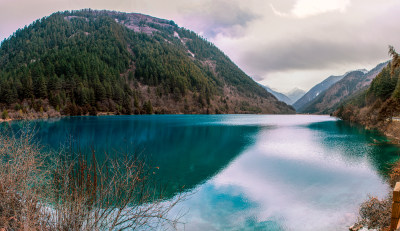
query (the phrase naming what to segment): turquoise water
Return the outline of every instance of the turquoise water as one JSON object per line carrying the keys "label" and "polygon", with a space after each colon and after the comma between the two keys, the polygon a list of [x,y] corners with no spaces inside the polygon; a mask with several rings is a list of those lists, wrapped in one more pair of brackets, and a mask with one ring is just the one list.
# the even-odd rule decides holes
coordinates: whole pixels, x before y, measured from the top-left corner
{"label": "turquoise water", "polygon": [[167,198],[173,198],[175,190],[182,187],[193,193],[187,200],[182,202],[172,211],[171,215],[183,212],[186,214],[181,220],[180,230],[333,230],[344,230],[355,221],[359,204],[370,194],[382,197],[390,190],[384,180],[388,165],[398,158],[399,150],[396,146],[391,145],[380,135],[326,116],[298,115],[149,115],[138,116],[75,117],[34,122],[37,130],[37,136],[42,144],[58,150],[71,136],[85,149],[95,147],[100,158],[104,151],[118,155],[123,152],[136,153],[146,156],[153,165],[159,167],[157,176],[162,184],[166,186]]}

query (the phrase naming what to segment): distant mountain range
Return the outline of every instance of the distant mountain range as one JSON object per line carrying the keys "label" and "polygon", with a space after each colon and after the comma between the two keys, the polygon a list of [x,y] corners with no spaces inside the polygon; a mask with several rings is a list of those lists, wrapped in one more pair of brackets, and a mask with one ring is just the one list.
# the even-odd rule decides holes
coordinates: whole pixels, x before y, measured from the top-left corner
{"label": "distant mountain range", "polygon": [[260,85],[270,93],[275,96],[278,100],[284,102],[289,105],[290,105],[291,99],[284,94],[279,92],[275,91],[268,87],[263,85]]}
{"label": "distant mountain range", "polygon": [[67,115],[82,115],[104,113],[124,114],[179,113],[295,113],[293,108],[278,100],[247,75],[219,49],[194,32],[179,27],[172,21],[135,13],[125,13],[110,11],[88,10],[58,12],[38,20],[26,27],[15,32],[12,36],[1,43],[0,52],[0,106],[18,115],[24,115],[32,112],[45,113],[52,111]]}
{"label": "distant mountain range", "polygon": [[290,91],[286,93],[286,96],[290,98],[291,100],[290,105],[292,105],[307,93],[303,90],[298,88],[295,88]]}
{"label": "distant mountain range", "polygon": [[389,63],[385,62],[378,65],[370,71],[364,69],[347,72],[344,76],[331,76],[311,89],[306,95],[297,102],[296,102],[294,106],[298,112],[304,113],[325,114],[330,114],[338,108],[342,102],[363,90],[365,90],[376,76],[380,73],[385,66]]}
{"label": "distant mountain range", "polygon": [[293,104],[293,106],[296,110],[297,112],[301,112],[305,109],[303,108],[312,101],[322,93],[334,84],[340,80],[345,76],[343,75],[341,76],[331,76],[321,82],[313,87],[305,94]]}
{"label": "distant mountain range", "polygon": [[291,105],[295,102],[301,97],[305,94],[305,91],[298,88],[295,88],[290,91],[286,93],[281,93],[274,90],[273,90],[267,86],[262,85],[262,87],[272,94],[273,95],[279,100],[284,102],[289,105]]}

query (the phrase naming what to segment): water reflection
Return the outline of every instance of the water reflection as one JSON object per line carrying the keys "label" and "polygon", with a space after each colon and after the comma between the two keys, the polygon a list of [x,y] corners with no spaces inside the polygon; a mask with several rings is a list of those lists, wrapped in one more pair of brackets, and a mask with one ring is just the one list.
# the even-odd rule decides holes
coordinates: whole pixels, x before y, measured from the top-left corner
{"label": "water reflection", "polygon": [[[376,170],[385,169],[390,161],[397,158],[398,149],[393,145],[375,146],[369,145],[369,139],[383,139],[377,133],[370,133],[365,136],[366,131],[344,125],[341,121],[336,121],[325,117],[326,122],[316,121],[305,124],[302,117],[299,124],[293,123],[297,118],[292,116],[292,122],[261,129],[255,139],[255,144],[248,148],[231,164],[218,175],[204,185],[199,188],[199,194],[183,207],[192,208],[200,205],[199,201],[209,204],[200,206],[202,211],[194,210],[191,216],[186,218],[188,230],[203,230],[246,229],[251,230],[258,227],[264,230],[344,230],[355,221],[359,203],[369,194],[384,196],[389,188],[382,177]],[[209,199],[218,198],[219,203]]]}
{"label": "water reflection", "polygon": [[141,151],[146,155],[150,155],[160,169],[157,175],[160,181],[168,184],[167,190],[170,197],[177,188],[184,186],[189,190],[194,188],[195,194],[176,208],[175,212],[183,210],[189,211],[182,221],[186,223],[181,229],[192,230],[330,230],[343,230],[354,221],[359,203],[365,199],[368,194],[383,196],[389,190],[384,178],[388,165],[398,158],[398,148],[385,142],[384,138],[380,135],[326,116],[288,116],[228,115],[208,116],[194,115],[190,116],[177,115],[169,116],[75,117],[52,122],[45,121],[37,122],[38,136],[44,143],[56,148],[71,134],[85,147],[93,145],[99,150],[107,151],[114,150]]}
{"label": "water reflection", "polygon": [[369,161],[379,173],[382,177],[386,177],[392,163],[394,163],[398,158],[399,151],[398,147],[389,143],[389,140],[378,132],[373,130],[366,130],[361,126],[348,123],[344,121],[339,120],[334,123],[328,122],[329,121],[310,124],[308,127],[314,131],[323,132],[320,143],[329,149],[336,149],[340,150],[339,154],[341,158],[345,158],[344,162],[349,163],[358,164],[358,162],[364,158],[368,158]]}
{"label": "water reflection", "polygon": [[[151,165],[159,168],[155,176],[162,187],[166,196],[171,196],[183,187],[188,190],[214,176],[233,159],[242,152],[245,147],[252,144],[252,137],[258,132],[259,128],[254,126],[229,126],[221,124],[208,124],[209,118],[200,115],[195,121],[192,117],[180,116],[116,116],[112,117],[78,117],[66,118],[56,122],[37,121],[35,125],[38,131],[37,137],[43,144],[47,144],[56,149],[72,136],[84,150],[89,151],[90,147],[95,147],[98,160],[104,158],[104,153],[118,155],[125,153],[139,153],[146,156]],[[212,122],[219,121],[216,117]]]}

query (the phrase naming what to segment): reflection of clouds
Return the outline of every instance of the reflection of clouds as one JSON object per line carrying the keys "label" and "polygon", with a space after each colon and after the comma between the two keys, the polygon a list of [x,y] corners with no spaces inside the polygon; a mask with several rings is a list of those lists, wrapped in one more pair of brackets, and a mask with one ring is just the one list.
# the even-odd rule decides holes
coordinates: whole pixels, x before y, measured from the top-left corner
{"label": "reflection of clouds", "polygon": [[[249,137],[251,145],[227,167],[212,179],[197,188],[197,193],[190,199],[179,205],[178,209],[189,209],[189,213],[184,217],[183,222],[187,222],[184,230],[253,230],[257,228],[264,230],[343,230],[354,222],[357,214],[358,206],[369,194],[380,196],[384,196],[388,189],[387,185],[381,181],[370,161],[370,154],[374,155],[374,147],[368,146],[363,135],[351,129],[345,130],[338,128],[334,118],[319,116],[253,116],[229,115],[214,124],[225,124],[231,126],[257,126],[261,128],[256,136]],[[207,121],[202,121],[206,126],[211,124]],[[325,123],[318,122],[333,121]]]}
{"label": "reflection of clouds", "polygon": [[365,158],[360,158],[357,164],[349,164],[344,161],[339,150],[326,150],[320,143],[315,131],[303,128],[293,127],[282,127],[278,129],[265,130],[259,134],[255,145],[242,154],[238,159],[220,174],[214,178],[212,182],[219,191],[226,192],[232,187],[238,187],[249,200],[257,203],[259,207],[257,213],[258,221],[269,220],[272,216],[284,218],[286,226],[297,230],[317,230],[322,228],[325,230],[336,226],[342,229],[353,222],[355,218],[358,204],[365,198],[367,193],[383,196],[388,187],[383,183],[377,174],[373,171]]}
{"label": "reflection of clouds", "polygon": [[333,117],[320,115],[278,115],[280,116],[272,115],[259,115],[255,116],[241,115],[228,115],[224,117],[222,121],[212,122],[216,124],[233,125],[260,126],[267,127],[273,127],[280,126],[278,127],[295,126],[308,125],[308,124],[326,121],[336,121],[337,119]]}

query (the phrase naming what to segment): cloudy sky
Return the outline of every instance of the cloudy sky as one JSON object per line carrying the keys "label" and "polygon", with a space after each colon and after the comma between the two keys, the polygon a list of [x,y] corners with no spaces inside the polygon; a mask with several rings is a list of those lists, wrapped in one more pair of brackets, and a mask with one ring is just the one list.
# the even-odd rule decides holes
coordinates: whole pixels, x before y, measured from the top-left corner
{"label": "cloudy sky", "polygon": [[221,49],[242,69],[257,81],[282,92],[287,91],[295,87],[307,90],[330,75],[340,75],[350,70],[364,68],[371,69],[380,62],[388,60],[387,49],[388,45],[393,45],[400,50],[400,0],[394,0],[231,0],[85,0],[0,0],[0,40],[7,38],[16,30],[42,17],[58,11],[87,8],[116,10],[126,12],[138,12],[161,18],[174,20],[178,25],[192,30],[202,35]]}

